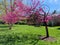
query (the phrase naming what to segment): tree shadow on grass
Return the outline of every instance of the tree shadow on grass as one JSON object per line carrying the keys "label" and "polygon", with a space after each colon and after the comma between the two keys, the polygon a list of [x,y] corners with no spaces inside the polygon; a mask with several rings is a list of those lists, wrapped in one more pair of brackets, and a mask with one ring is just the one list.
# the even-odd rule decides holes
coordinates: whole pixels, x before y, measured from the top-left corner
{"label": "tree shadow on grass", "polygon": [[0,31],[7,31],[9,29],[7,28],[2,28],[4,29],[0,29]]}
{"label": "tree shadow on grass", "polygon": [[60,28],[56,28],[59,30],[60,30]]}
{"label": "tree shadow on grass", "polygon": [[8,28],[8,26],[0,26],[0,28]]}
{"label": "tree shadow on grass", "polygon": [[[10,26],[8,25],[0,25],[0,28],[8,28]],[[13,25],[13,27],[18,27],[15,25]]]}
{"label": "tree shadow on grass", "polygon": [[[24,41],[21,42],[26,42],[26,41],[30,44],[36,45],[37,44],[39,40],[39,36],[35,34],[33,35],[23,35]],[[28,41],[29,39],[29,43]]]}
{"label": "tree shadow on grass", "polygon": [[[16,40],[18,43],[22,43],[22,44],[19,44],[19,45],[23,45],[23,42],[24,44],[33,44],[33,45],[36,45],[38,42],[40,40],[38,39],[38,35],[35,35],[35,34],[34,35],[30,35],[30,34],[14,34],[14,33],[13,34],[8,34],[8,35],[0,35],[0,43],[2,43],[2,44],[7,45],[9,43],[12,45],[14,44],[15,45]],[[2,38],[2,37],[4,37]],[[11,42],[13,42],[11,43]],[[37,36],[37,37],[36,37]],[[14,37],[14,38],[13,37]],[[18,45],[18,44],[17,45]]]}
{"label": "tree shadow on grass", "polygon": [[[5,31],[9,30],[9,26],[7,25],[0,25],[0,31]],[[18,27],[14,25],[13,27]]]}
{"label": "tree shadow on grass", "polygon": [[8,26],[0,26],[0,31],[7,31],[8,30]]}
{"label": "tree shadow on grass", "polygon": [[28,26],[40,27],[42,25],[36,24],[28,24]]}

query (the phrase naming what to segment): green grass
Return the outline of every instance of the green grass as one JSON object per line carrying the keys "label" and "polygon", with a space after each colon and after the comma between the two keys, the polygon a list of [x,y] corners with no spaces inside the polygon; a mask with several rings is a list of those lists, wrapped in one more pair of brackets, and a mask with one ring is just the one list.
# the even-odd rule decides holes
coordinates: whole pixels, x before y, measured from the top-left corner
{"label": "green grass", "polygon": [[10,29],[9,31],[8,26],[9,25],[4,25],[0,24],[0,45],[60,45],[60,26],[52,27],[47,27],[49,28],[49,32],[50,36],[55,38],[57,40],[53,42],[41,40],[40,41],[38,36],[40,35],[44,36],[42,35],[45,35],[45,30],[44,26],[37,27],[25,25],[14,25],[11,31]]}

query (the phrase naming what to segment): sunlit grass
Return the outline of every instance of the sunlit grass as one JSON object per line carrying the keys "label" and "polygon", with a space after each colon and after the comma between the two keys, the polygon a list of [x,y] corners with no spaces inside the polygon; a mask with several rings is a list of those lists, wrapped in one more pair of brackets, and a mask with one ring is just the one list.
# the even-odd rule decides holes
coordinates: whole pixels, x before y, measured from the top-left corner
{"label": "sunlit grass", "polygon": [[[14,37],[15,40],[15,42],[13,43],[12,44],[14,44],[14,45],[34,45],[36,43],[36,45],[59,45],[60,44],[60,26],[56,26],[56,27],[48,27],[49,30],[49,33],[51,37],[54,37],[57,40],[53,42],[49,42],[49,41],[43,41],[43,40],[39,40],[38,42],[36,43],[37,40],[36,39],[38,39],[38,35],[42,35],[42,36],[45,35],[45,27],[44,26],[36,27],[35,26],[29,26],[29,25],[15,25],[13,26],[12,30],[7,29],[9,28],[8,25],[5,25],[6,24],[2,25],[2,24],[0,24],[0,37],[1,35],[5,35],[6,37],[4,38],[9,37],[7,39],[9,38],[10,39],[9,36],[8,35],[10,35],[11,37]],[[20,37],[19,40],[21,40],[21,41],[18,41],[16,37]],[[8,43],[6,43],[6,45],[10,45],[11,44],[11,42]],[[4,45],[5,43],[3,44],[3,43],[0,44]],[[12,35],[12,36],[11,35]],[[18,35],[18,36],[17,36]],[[16,38],[16,39],[15,38]],[[21,39],[20,39],[21,38]],[[0,39],[1,40],[1,39]],[[10,43],[10,44],[9,44]]]}

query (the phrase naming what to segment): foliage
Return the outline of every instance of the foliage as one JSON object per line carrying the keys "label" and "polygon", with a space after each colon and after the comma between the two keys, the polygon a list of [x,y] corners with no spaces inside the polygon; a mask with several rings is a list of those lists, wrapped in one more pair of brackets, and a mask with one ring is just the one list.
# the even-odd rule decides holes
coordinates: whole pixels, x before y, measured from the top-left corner
{"label": "foliage", "polygon": [[[55,26],[59,26],[60,25],[60,21],[59,18],[60,20],[60,15],[55,14],[55,15],[52,16],[51,25]],[[52,23],[53,21],[53,25]]]}
{"label": "foliage", "polygon": [[12,24],[16,23],[19,19],[17,15],[15,13],[9,12],[5,15],[2,16],[4,17],[2,17],[5,23],[6,22],[8,24]]}
{"label": "foliage", "polygon": [[[40,4],[40,1],[39,0],[37,1],[35,0],[35,2],[34,1],[32,1],[32,4],[33,6],[30,6],[23,4],[23,2],[21,0],[16,0],[14,1],[13,5],[11,4],[13,2],[10,0],[10,9],[11,9],[11,11],[9,11],[9,8],[7,8],[7,6],[5,5],[5,11],[6,11],[6,15],[4,14],[4,16],[2,17],[3,19],[2,20],[5,21],[7,24],[9,24],[9,26],[11,30],[12,25],[18,21],[19,19],[21,20],[23,16],[28,17],[28,16],[33,14],[36,13],[37,16],[38,16],[40,11],[42,11],[42,8],[41,7],[37,8],[39,5]],[[33,4],[33,3],[35,3]],[[33,7],[33,6],[35,6]],[[5,0],[6,1],[6,0]],[[36,2],[37,2],[37,3]],[[36,16],[35,16],[36,17]],[[38,19],[37,20],[38,20]]]}

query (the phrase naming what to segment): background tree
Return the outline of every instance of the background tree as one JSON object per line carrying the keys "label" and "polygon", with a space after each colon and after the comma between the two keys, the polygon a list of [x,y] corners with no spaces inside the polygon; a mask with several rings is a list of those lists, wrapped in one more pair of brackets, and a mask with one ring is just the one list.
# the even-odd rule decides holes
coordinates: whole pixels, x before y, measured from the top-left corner
{"label": "background tree", "polygon": [[[5,4],[5,8],[6,14],[5,13],[2,17],[2,20],[9,25],[9,29],[11,30],[14,23],[16,23],[19,19],[17,15],[16,14],[13,9],[14,9],[13,5],[12,4],[12,0],[10,0],[10,6],[7,10],[7,6]],[[5,0],[4,0],[5,2],[7,1]],[[10,12],[9,10],[10,7]]]}

